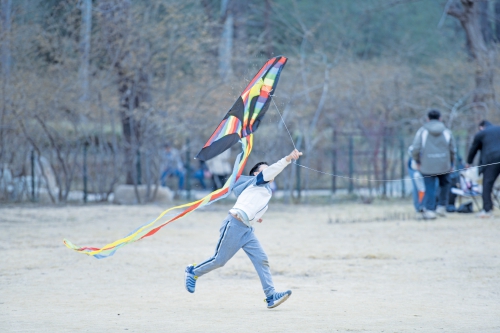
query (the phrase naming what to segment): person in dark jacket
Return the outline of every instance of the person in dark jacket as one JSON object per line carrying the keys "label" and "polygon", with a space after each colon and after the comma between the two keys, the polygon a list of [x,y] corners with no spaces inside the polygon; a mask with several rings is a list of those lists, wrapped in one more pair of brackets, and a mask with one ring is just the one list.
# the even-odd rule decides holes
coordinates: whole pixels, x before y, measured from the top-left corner
{"label": "person in dark jacket", "polygon": [[491,217],[492,215],[493,204],[491,195],[496,178],[500,175],[500,164],[488,165],[485,164],[500,163],[500,126],[495,126],[486,120],[482,120],[479,125],[479,131],[475,136],[468,155],[466,167],[469,167],[473,162],[474,158],[478,151],[481,151],[480,165],[487,165],[483,167],[483,189],[482,193],[483,203],[483,210],[478,215],[478,217],[487,218]]}

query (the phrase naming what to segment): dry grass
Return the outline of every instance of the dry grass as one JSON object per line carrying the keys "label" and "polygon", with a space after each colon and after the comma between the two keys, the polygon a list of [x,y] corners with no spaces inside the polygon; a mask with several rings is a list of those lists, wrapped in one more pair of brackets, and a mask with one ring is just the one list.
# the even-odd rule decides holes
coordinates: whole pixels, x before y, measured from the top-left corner
{"label": "dry grass", "polygon": [[468,332],[500,332],[500,218],[483,221],[468,215],[457,215],[431,222],[404,221],[386,217],[395,212],[404,216],[412,210],[408,204],[387,204],[377,205],[346,204],[329,206],[272,206],[256,232],[268,254],[277,290],[293,289],[293,296],[276,310],[266,310],[259,281],[250,262],[243,253],[238,253],[226,266],[199,279],[196,294],[189,294],[184,290],[183,270],[187,264],[201,261],[212,254],[218,237],[218,227],[228,207],[222,205],[198,212],[168,226],[152,238],[124,247],[111,258],[98,260],[70,251],[62,245],[65,236],[76,244],[99,246],[123,236],[137,226],[158,215],[162,209],[156,206],[103,206],[43,208],[13,207],[0,209],[0,252],[2,256],[0,275],[0,330],[4,332],[115,332],[124,331],[147,332],[328,332],[336,331],[381,332],[437,331]]}

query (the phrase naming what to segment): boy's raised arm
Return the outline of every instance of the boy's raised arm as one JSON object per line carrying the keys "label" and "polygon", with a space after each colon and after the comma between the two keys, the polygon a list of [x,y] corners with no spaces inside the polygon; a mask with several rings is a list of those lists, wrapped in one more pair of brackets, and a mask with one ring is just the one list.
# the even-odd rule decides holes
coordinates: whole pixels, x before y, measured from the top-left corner
{"label": "boy's raised arm", "polygon": [[273,180],[287,165],[291,163],[292,159],[297,160],[302,154],[302,152],[300,152],[296,149],[294,149],[290,154],[271,165],[262,171],[263,180],[266,182]]}

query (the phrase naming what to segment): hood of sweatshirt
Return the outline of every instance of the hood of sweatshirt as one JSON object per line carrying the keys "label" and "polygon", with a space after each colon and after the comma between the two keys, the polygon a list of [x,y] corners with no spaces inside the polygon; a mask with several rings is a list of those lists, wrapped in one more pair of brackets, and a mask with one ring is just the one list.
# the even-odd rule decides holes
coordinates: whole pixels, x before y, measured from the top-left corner
{"label": "hood of sweatshirt", "polygon": [[444,124],[440,121],[436,120],[431,120],[427,122],[423,127],[428,130],[428,132],[434,136],[438,136],[441,135],[446,128]]}

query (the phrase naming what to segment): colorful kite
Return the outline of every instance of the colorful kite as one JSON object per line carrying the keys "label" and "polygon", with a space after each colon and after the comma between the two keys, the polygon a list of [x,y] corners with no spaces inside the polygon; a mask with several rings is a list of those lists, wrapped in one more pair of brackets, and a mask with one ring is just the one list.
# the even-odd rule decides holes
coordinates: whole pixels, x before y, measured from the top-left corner
{"label": "colorful kite", "polygon": [[265,64],[245,89],[214,132],[203,148],[198,154],[196,158],[205,161],[218,155],[230,147],[242,138],[247,137],[256,131],[269,106],[271,99],[270,95],[275,89],[277,85],[281,71],[288,59],[280,56],[271,59]]}
{"label": "colorful kite", "polygon": [[[280,73],[287,61],[286,57],[278,56],[267,61],[266,63],[252,80],[232,107],[199,153],[196,158],[205,161],[214,157],[226,150],[239,141],[242,146],[242,151],[236,159],[232,173],[222,188],[215,191],[201,199],[193,202],[173,207],[163,212],[154,220],[135,230],[127,236],[101,248],[89,247],[79,247],[64,238],[64,244],[69,248],[99,259],[108,257],[114,254],[116,250],[125,245],[153,235],[166,225],[190,213],[199,208],[224,198],[231,193],[234,183],[242,173],[252,149],[253,141],[253,134],[257,129],[268,108],[279,79]],[[156,226],[155,225],[164,215],[174,210],[184,208],[181,213],[166,221]]]}

